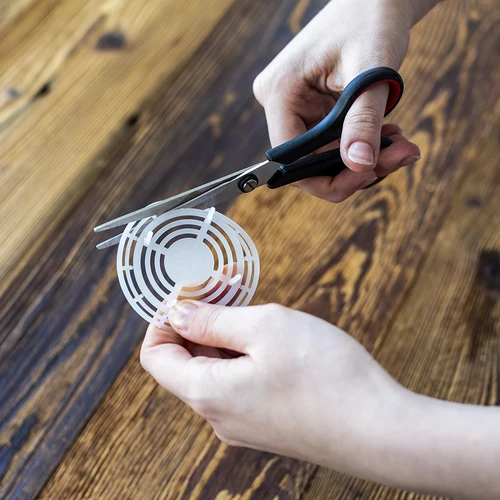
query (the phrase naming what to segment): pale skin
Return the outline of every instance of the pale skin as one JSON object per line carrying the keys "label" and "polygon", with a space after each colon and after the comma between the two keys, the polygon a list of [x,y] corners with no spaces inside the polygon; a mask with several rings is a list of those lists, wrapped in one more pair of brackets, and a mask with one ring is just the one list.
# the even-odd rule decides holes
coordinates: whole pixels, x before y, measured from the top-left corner
{"label": "pale skin", "polygon": [[[149,326],[141,351],[141,363],[157,382],[191,406],[211,424],[219,438],[229,445],[251,447],[312,462],[346,473],[393,486],[455,498],[500,499],[500,409],[451,403],[414,394],[395,381],[356,340],[335,326],[307,314],[273,304],[235,309],[184,300],[171,309],[168,317],[173,329],[166,331]],[[383,65],[398,69],[405,55],[411,26],[438,2],[430,0],[333,0],[256,79],[255,94],[265,109],[272,144],[279,144],[318,122],[331,107],[336,94],[356,74],[372,66]],[[396,142],[379,155],[378,146],[388,89],[383,84],[365,94],[348,117],[341,141],[342,157],[350,169],[334,180],[325,178],[300,183],[299,188],[332,201],[342,201],[378,176],[388,174],[412,162],[420,153],[417,146],[406,139],[396,124],[382,130]],[[360,141],[372,149],[373,157],[360,158],[364,146],[355,148],[357,155],[349,155],[349,146]],[[335,15],[335,30],[328,29]],[[229,356],[230,351],[242,354]]]}

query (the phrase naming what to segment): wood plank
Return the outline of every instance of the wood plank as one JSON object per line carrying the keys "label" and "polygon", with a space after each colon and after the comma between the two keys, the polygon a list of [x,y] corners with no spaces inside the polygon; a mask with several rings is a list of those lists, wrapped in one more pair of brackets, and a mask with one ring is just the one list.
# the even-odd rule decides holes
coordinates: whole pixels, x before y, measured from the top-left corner
{"label": "wood plank", "polygon": [[10,28],[21,15],[38,0],[17,0],[14,2],[11,0],[0,0],[0,35],[1,35]]}
{"label": "wood plank", "polygon": [[[409,57],[402,71],[408,83],[408,94],[397,115],[408,134],[421,145],[425,161],[418,167],[400,172],[371,190],[335,207],[289,188],[277,193],[265,190],[237,201],[229,215],[246,228],[260,249],[263,271],[257,302],[275,301],[305,309],[340,325],[376,352],[383,364],[409,386],[417,380],[400,377],[403,366],[383,355],[388,336],[387,328],[398,316],[427,253],[433,244],[463,177],[476,165],[479,152],[496,146],[491,134],[498,121],[492,112],[500,86],[500,67],[492,58],[498,45],[498,21],[500,10],[493,1],[485,1],[468,10],[464,4],[444,4],[416,30]],[[310,485],[315,488],[314,475],[317,469],[310,465],[249,450],[230,449],[218,443],[202,421],[171,396],[162,391],[142,372],[136,351],[42,493],[42,498],[64,497],[131,498],[296,498]],[[244,61],[226,56],[226,70],[220,78],[232,76],[226,88],[237,96],[235,103],[216,115],[214,132],[219,141],[209,157],[215,167],[231,156],[231,144],[240,144],[242,160],[265,146],[260,115],[251,106],[250,93],[241,95],[256,65],[269,57],[269,47],[277,49],[289,37],[285,7],[253,2],[247,5],[246,22],[259,27],[266,18],[268,29],[244,32],[239,43],[267,53],[256,60],[249,55]],[[104,314],[120,318],[122,332],[128,332],[129,325],[139,328],[126,306],[116,309],[121,298],[110,273],[106,298],[114,303],[101,306]],[[449,365],[463,356],[461,352],[444,352],[449,362],[435,365],[435,381],[450,379]],[[156,190],[159,179],[137,181],[139,197]],[[158,138],[168,132],[164,125],[159,136],[147,137],[148,151],[167,151]],[[345,499],[357,494],[359,483],[348,483],[341,491]],[[192,151],[181,156],[182,164],[196,165],[188,159],[203,158]],[[142,150],[137,157],[154,166],[161,153],[153,160]],[[369,498],[384,498],[391,491],[380,487]],[[234,42],[234,33],[223,32],[226,47]],[[220,95],[220,87],[207,85],[207,95]],[[252,110],[243,121],[237,118],[245,106]],[[241,15],[242,1],[233,10],[236,19]],[[115,193],[123,198],[127,193],[122,186]],[[312,1],[307,16],[319,6]],[[242,127],[247,140],[239,141]],[[429,394],[441,395],[431,387]],[[129,154],[136,161],[134,148]],[[89,324],[97,324],[94,315]],[[295,265],[300,254],[301,266]]]}
{"label": "wood plank", "polygon": [[169,78],[189,58],[230,5],[233,0],[214,0],[183,3],[176,0],[149,0],[143,3],[120,0],[81,2],[77,0],[43,0],[29,8],[2,40],[0,59],[0,232],[3,242],[0,248],[0,292],[7,289],[16,266],[25,262],[39,250],[42,235],[50,231],[64,216],[104,165],[94,160],[108,148],[130,118],[138,113],[145,100],[162,81]]}
{"label": "wood plank", "polygon": [[[416,281],[400,307],[391,327],[379,336],[374,354],[380,363],[401,383],[419,393],[451,401],[483,405],[500,405],[500,244],[500,170],[498,163],[500,136],[500,103],[497,103],[491,122],[496,128],[488,130],[465,181],[452,206]],[[358,499],[404,499],[403,492],[340,475],[326,469],[320,469],[302,499],[345,498],[343,492],[356,490]],[[431,496],[417,495],[411,498],[427,499]]]}
{"label": "wood plank", "polygon": [[[114,269],[114,252],[96,252],[94,246],[102,236],[93,234],[92,228],[99,222],[171,194],[235,168],[234,162],[251,163],[267,142],[264,115],[251,95],[251,80],[262,65],[261,57],[271,45],[277,24],[294,6],[285,4],[278,9],[270,5],[246,2],[241,4],[219,23],[189,65],[166,81],[161,94],[141,115],[122,140],[120,148],[97,160],[105,165],[82,201],[55,232],[46,234],[47,239],[36,258],[27,263],[0,301],[0,383],[1,399],[0,495],[15,498],[34,497],[143,336],[143,322],[128,307],[119,289]],[[256,26],[269,21],[270,31],[264,36],[257,33]],[[220,129],[213,125],[223,118]],[[248,46],[254,46],[256,51],[248,51]],[[239,146],[235,156],[234,143]]]}

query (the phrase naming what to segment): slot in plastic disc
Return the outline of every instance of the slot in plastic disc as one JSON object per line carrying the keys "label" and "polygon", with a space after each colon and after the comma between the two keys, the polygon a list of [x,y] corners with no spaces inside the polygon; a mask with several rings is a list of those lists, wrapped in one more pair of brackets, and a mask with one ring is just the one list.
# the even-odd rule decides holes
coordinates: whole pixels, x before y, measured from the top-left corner
{"label": "slot in plastic disc", "polygon": [[247,306],[256,291],[260,270],[258,254],[254,244],[246,232],[230,219],[211,208],[206,210],[188,209],[177,209],[158,216],[134,222],[127,225],[120,240],[117,257],[117,269],[120,285],[125,296],[132,307],[141,317],[161,328],[169,326],[167,317],[168,311],[178,300],[189,299],[230,306]]}

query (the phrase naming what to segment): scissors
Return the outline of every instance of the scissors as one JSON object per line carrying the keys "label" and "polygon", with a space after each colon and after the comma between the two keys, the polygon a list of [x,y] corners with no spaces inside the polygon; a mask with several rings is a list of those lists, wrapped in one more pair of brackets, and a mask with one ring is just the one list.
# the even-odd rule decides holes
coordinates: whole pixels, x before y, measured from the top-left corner
{"label": "scissors", "polygon": [[[340,139],[345,118],[356,99],[369,88],[379,83],[389,83],[390,90],[385,113],[385,117],[398,105],[403,93],[404,83],[398,72],[390,68],[379,67],[365,71],[349,83],[341,94],[332,111],[318,124],[303,134],[266,152],[266,160],[175,196],[149,205],[143,208],[117,218],[94,228],[95,232],[104,231],[146,218],[158,216],[173,209],[182,208],[192,208],[205,209],[253,191],[258,187],[266,185],[272,190],[304,179],[320,176],[334,177],[348,167],[342,161],[339,148],[312,155],[315,151],[335,141]],[[121,234],[96,245],[99,250],[119,243]],[[389,138],[381,137],[381,149],[385,148],[393,143]]]}

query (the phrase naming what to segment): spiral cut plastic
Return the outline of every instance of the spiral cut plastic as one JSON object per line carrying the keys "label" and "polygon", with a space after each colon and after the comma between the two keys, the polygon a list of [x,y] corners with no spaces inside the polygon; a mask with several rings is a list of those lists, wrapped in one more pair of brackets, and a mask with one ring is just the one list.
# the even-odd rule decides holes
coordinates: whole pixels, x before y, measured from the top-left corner
{"label": "spiral cut plastic", "polygon": [[254,244],[245,231],[230,219],[211,208],[206,210],[190,209],[180,209],[171,211],[159,216],[141,220],[128,224],[120,240],[117,258],[117,272],[122,291],[133,309],[143,318],[161,328],[168,327],[168,311],[178,300],[190,299],[230,306],[244,306],[249,303],[256,289],[260,270],[258,254]]}

